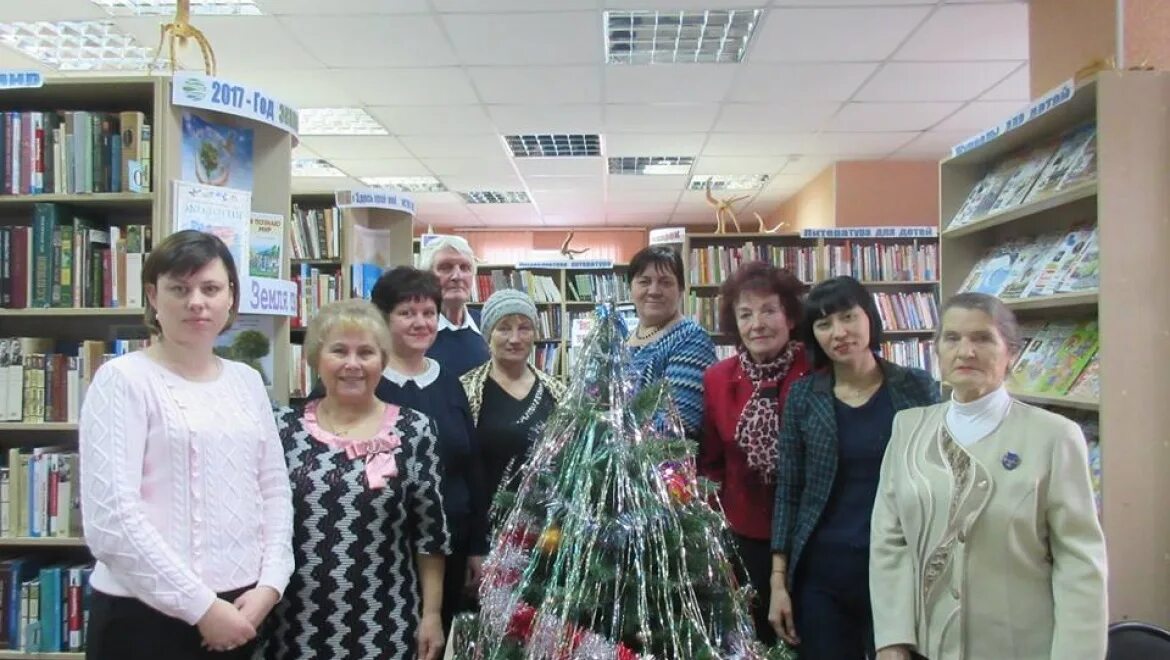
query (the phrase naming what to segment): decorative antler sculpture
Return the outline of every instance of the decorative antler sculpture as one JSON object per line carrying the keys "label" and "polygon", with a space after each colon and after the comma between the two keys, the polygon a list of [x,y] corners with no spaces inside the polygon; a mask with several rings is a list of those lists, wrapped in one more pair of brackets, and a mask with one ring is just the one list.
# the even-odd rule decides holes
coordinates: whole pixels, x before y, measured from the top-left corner
{"label": "decorative antler sculpture", "polygon": [[186,47],[188,39],[193,39],[200,47],[205,67],[205,72],[209,75],[215,75],[216,67],[215,55],[209,42],[205,35],[190,23],[190,0],[177,0],[176,7],[176,14],[173,22],[161,25],[160,41],[152,67],[157,63],[169,35],[169,43],[170,65],[172,73],[176,70],[176,42],[181,46]]}
{"label": "decorative antler sculpture", "polygon": [[764,220],[758,212],[753,212],[754,215],[758,222],[758,232],[761,233],[771,234],[776,232],[783,227],[787,226],[788,223],[784,221],[780,221],[776,226],[770,229],[766,228]]}
{"label": "decorative antler sculpture", "polygon": [[574,236],[574,232],[570,230],[561,247],[560,253],[571,260],[575,258],[575,255],[584,254],[588,252],[590,248],[580,249],[570,249],[569,246]]}
{"label": "decorative antler sculpture", "polygon": [[706,187],[706,200],[715,208],[716,222],[716,229],[715,233],[720,234],[726,233],[726,221],[729,217],[735,228],[737,234],[741,229],[734,212],[732,205],[737,202],[748,198],[750,196],[746,195],[720,200],[715,198],[711,191],[711,180],[707,178]]}

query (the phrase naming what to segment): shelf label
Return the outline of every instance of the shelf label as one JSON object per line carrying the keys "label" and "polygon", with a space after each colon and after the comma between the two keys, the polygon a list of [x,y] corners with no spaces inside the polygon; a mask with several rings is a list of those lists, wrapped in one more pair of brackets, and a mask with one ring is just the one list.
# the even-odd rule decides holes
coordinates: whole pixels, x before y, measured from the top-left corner
{"label": "shelf label", "polygon": [[1029,122],[1047,113],[1071,99],[1075,92],[1074,79],[1069,79],[1061,85],[1044,95],[1022,110],[999,124],[953,147],[951,151],[951,157],[955,157],[985,144],[1006,133],[1019,128]]}
{"label": "shelf label", "polygon": [[340,208],[373,208],[393,210],[415,215],[416,209],[414,200],[408,195],[395,191],[375,189],[360,189],[335,191],[335,203]]}
{"label": "shelf label", "polygon": [[529,259],[517,261],[516,268],[520,270],[533,270],[537,269],[550,270],[566,269],[571,270],[586,270],[609,269],[613,268],[613,261],[609,259],[584,259],[580,260],[560,259]]}
{"label": "shelf label", "polygon": [[685,236],[685,227],[670,227],[668,228],[658,228],[650,230],[648,241],[649,245],[670,244],[679,244],[684,242]]}
{"label": "shelf label", "polygon": [[240,299],[239,314],[250,314],[284,316],[297,316],[298,291],[296,283],[288,280],[260,277],[241,277],[241,288],[247,293]]}
{"label": "shelf label", "polygon": [[40,72],[32,70],[0,70],[0,89],[8,89],[39,88],[43,86],[44,80],[43,76]]}
{"label": "shelf label", "polygon": [[800,237],[806,239],[865,239],[888,238],[927,238],[938,237],[938,228],[934,226],[887,226],[883,227],[820,228],[805,228],[800,230]]}
{"label": "shelf label", "polygon": [[281,102],[264,92],[248,85],[230,82],[220,78],[192,72],[178,72],[173,75],[172,88],[172,105],[190,107],[219,112],[271,125],[292,135],[295,144],[298,140],[299,120],[297,111],[289,105]]}

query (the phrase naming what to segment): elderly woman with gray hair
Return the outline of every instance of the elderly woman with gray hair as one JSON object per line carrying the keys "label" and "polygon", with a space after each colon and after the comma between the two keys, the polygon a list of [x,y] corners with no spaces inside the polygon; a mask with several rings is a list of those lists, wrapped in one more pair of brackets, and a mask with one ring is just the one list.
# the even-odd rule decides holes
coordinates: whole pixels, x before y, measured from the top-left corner
{"label": "elderly woman with gray hair", "polygon": [[956,295],[944,304],[936,346],[943,378],[953,389],[949,402],[901,411],[894,417],[892,435],[884,456],[871,525],[870,584],[878,660],[985,658],[1103,659],[1106,652],[1107,609],[1105,541],[1095,510],[1084,435],[1074,421],[1013,399],[1003,384],[1021,344],[1015,316],[995,297],[971,292]]}
{"label": "elderly woman with gray hair", "polygon": [[348,300],[325,305],[307,327],[305,355],[320,378],[324,393],[301,407],[285,408],[276,413],[292,486],[295,523],[293,541],[296,569],[274,613],[275,625],[262,656],[274,660],[290,658],[377,658],[432,660],[439,657],[444,643],[441,609],[445,555],[450,549],[442,496],[441,471],[434,421],[420,412],[382,401],[375,395],[392,349],[390,332],[377,307],[363,300]]}
{"label": "elderly woman with gray hair", "polygon": [[501,486],[510,487],[504,484],[504,478],[524,461],[534,440],[534,435],[564,396],[565,388],[561,383],[533,366],[529,360],[537,334],[537,309],[530,297],[522,291],[506,289],[495,292],[485,304],[482,315],[483,329],[489,340],[490,361],[464,375],[461,380],[466,391],[475,425],[475,437],[481,453],[484,472],[481,491],[475,495],[481,501],[490,503]]}

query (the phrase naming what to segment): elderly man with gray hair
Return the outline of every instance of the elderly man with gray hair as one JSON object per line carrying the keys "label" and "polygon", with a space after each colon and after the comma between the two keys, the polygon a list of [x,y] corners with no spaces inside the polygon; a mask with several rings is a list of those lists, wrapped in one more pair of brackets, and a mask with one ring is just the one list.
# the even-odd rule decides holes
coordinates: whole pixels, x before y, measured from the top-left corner
{"label": "elderly man with gray hair", "polygon": [[439,279],[442,292],[442,305],[438,321],[438,331],[436,339],[426,355],[439,363],[444,370],[451,372],[457,377],[489,360],[488,346],[480,331],[478,317],[467,305],[475,282],[476,268],[474,254],[468,242],[462,237],[444,234],[424,247],[420,256],[419,268],[433,272]]}

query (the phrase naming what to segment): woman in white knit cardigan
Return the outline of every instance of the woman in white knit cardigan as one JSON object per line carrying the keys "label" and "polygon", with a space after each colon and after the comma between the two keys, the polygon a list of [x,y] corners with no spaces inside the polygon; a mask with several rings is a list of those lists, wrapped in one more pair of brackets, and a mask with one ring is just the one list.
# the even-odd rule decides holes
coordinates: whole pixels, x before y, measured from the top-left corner
{"label": "woman in white knit cardigan", "polygon": [[1062,416],[1013,400],[1003,385],[1020,341],[1014,316],[996,297],[966,292],[946,302],[936,345],[943,379],[954,388],[950,402],[902,411],[895,418],[892,437],[884,458],[871,529],[870,583],[878,660],[896,660],[923,656],[932,660],[1026,659],[1031,660],[1100,660],[1105,657],[1107,624],[1105,543],[1093,500],[1085,439],[1078,425]]}

